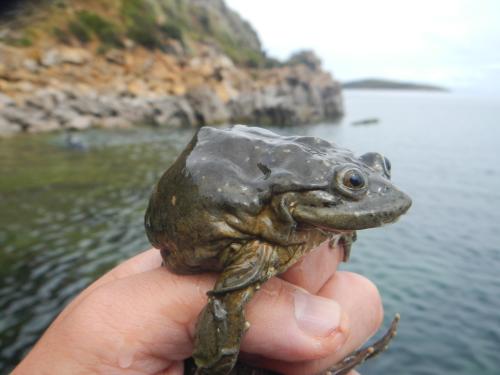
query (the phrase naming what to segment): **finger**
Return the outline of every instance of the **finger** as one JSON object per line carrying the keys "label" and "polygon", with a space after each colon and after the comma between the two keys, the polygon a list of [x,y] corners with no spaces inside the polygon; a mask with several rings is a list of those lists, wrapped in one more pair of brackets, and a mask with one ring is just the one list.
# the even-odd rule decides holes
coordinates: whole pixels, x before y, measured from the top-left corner
{"label": "finger", "polygon": [[66,314],[62,314],[51,326],[43,338],[50,345],[40,345],[44,347],[58,348],[61,336],[68,345],[64,345],[64,357],[74,358],[84,353],[92,358],[92,364],[98,364],[97,373],[114,373],[111,369],[129,370],[129,372],[179,374],[180,363],[192,354],[193,346],[193,333],[198,314],[206,303],[206,292],[212,288],[216,279],[215,275],[180,276],[171,273],[164,267],[113,280],[96,288],[81,299],[77,307]]}
{"label": "finger", "polygon": [[[184,373],[184,362],[182,361],[174,361],[170,366],[169,368],[156,375],[183,375]],[[350,375],[357,375],[355,374],[347,374]]]}
{"label": "finger", "polygon": [[157,249],[152,248],[141,253],[123,262],[102,276],[91,284],[76,297],[64,310],[56,319],[60,319],[64,317],[79,305],[82,300],[96,289],[109,282],[154,269],[160,267],[162,263],[162,259],[160,253]]}
{"label": "finger", "polygon": [[318,247],[307,254],[293,266],[279,277],[285,280],[300,287],[315,295],[333,275],[336,271],[338,266],[343,258],[343,251],[342,247],[338,245],[331,249],[327,240]]}
{"label": "finger", "polygon": [[350,330],[346,341],[337,351],[333,351],[321,358],[314,360],[290,363],[282,361],[269,360],[261,358],[258,362],[258,366],[263,366],[288,375],[311,374],[321,373],[340,361],[363,344],[377,331],[381,324],[383,316],[383,311],[380,296],[376,287],[367,279],[354,273],[338,271],[318,293],[323,297],[337,301],[348,316]]}
{"label": "finger", "polygon": [[97,280],[93,285],[99,286],[107,282],[130,276],[135,274],[152,270],[161,266],[162,260],[159,250],[153,248],[142,252],[118,265]]}

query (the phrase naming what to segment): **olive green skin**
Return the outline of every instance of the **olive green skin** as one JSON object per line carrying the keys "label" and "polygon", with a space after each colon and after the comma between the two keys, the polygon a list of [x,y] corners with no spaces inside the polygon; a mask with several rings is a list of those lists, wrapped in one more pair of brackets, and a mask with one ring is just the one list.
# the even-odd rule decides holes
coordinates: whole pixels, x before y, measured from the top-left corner
{"label": "olive green skin", "polygon": [[[357,158],[349,151],[316,137],[283,137],[264,129],[237,125],[227,129],[201,128],[175,162],[163,175],[154,189],[145,216],[146,233],[153,246],[160,249],[165,265],[174,272],[183,273],[219,272],[220,276],[199,319],[196,330],[195,351],[193,355],[198,374],[229,374],[236,363],[241,339],[249,325],[244,316],[244,307],[261,284],[270,278],[285,271],[306,253],[328,239],[341,241],[348,256],[354,231],[390,223],[407,211],[411,204],[410,198],[394,187],[390,181],[390,162],[380,154],[370,153]],[[338,375],[349,370],[346,365],[337,370]]]}

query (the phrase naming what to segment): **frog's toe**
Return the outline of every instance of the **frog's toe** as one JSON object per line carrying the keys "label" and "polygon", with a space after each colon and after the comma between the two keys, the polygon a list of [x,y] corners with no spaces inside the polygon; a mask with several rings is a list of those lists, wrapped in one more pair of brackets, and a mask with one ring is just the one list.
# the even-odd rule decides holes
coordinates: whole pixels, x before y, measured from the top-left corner
{"label": "frog's toe", "polygon": [[370,346],[356,351],[347,356],[343,360],[327,371],[324,375],[344,375],[368,359],[372,358],[387,349],[388,345],[392,338],[396,335],[398,323],[400,318],[398,313],[393,320],[389,329],[385,335],[379,340]]}

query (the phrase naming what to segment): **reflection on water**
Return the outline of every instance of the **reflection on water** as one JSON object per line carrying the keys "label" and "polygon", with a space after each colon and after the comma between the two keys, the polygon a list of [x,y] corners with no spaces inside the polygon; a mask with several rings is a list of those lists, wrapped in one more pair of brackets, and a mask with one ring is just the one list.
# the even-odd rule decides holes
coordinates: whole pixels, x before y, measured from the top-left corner
{"label": "reflection on water", "polygon": [[26,137],[0,142],[0,213],[0,278],[2,286],[0,292],[0,362],[5,366],[15,364],[27,348],[35,342],[41,332],[68,300],[93,280],[118,262],[146,248],[148,244],[143,230],[142,217],[151,188],[161,172],[168,166],[191,136],[193,132],[153,132],[147,129],[116,132],[92,131],[78,136],[89,148],[85,151],[76,151],[66,148],[65,135]]}
{"label": "reflection on water", "polygon": [[[299,133],[320,136],[362,153],[379,150],[391,159],[395,184],[412,196],[414,204],[409,214],[393,226],[359,233],[359,239],[353,248],[352,261],[343,268],[365,274],[376,282],[383,296],[388,322],[395,312],[403,314],[399,334],[390,351],[362,368],[363,374],[401,373],[410,374],[497,374],[500,362],[497,352],[500,342],[500,281],[497,275],[500,268],[499,233],[500,211],[495,207],[500,201],[500,156],[498,152],[500,106],[485,100],[467,100],[444,94],[405,94],[347,93],[348,115],[340,125],[324,124],[294,128],[273,129],[281,133]],[[192,131],[157,131],[142,128],[126,131],[93,131],[77,135],[86,147],[83,151],[68,149],[62,134],[24,137],[0,141],[0,369],[6,370],[16,363],[63,306],[85,286],[115,264],[149,246],[143,231],[142,217],[152,185],[191,137]],[[368,126],[350,126],[351,121],[371,117],[380,118],[379,124]]]}

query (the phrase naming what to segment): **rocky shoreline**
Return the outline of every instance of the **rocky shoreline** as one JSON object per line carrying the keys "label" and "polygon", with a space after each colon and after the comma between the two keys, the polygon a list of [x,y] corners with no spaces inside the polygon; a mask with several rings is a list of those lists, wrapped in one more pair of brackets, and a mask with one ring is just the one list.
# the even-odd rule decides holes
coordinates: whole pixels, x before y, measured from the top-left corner
{"label": "rocky shoreline", "polygon": [[32,133],[66,129],[82,130],[92,127],[127,127],[136,124],[175,127],[196,127],[210,124],[241,123],[284,125],[310,123],[342,116],[343,106],[340,84],[322,69],[319,61],[311,52],[303,52],[298,63],[267,69],[239,68],[225,55],[206,45],[196,56],[190,57],[157,51],[150,51],[138,46],[131,46],[124,50],[111,50],[104,54],[93,54],[87,49],[72,47],[52,47],[42,52],[0,44],[0,135],[6,136],[22,132]]}

